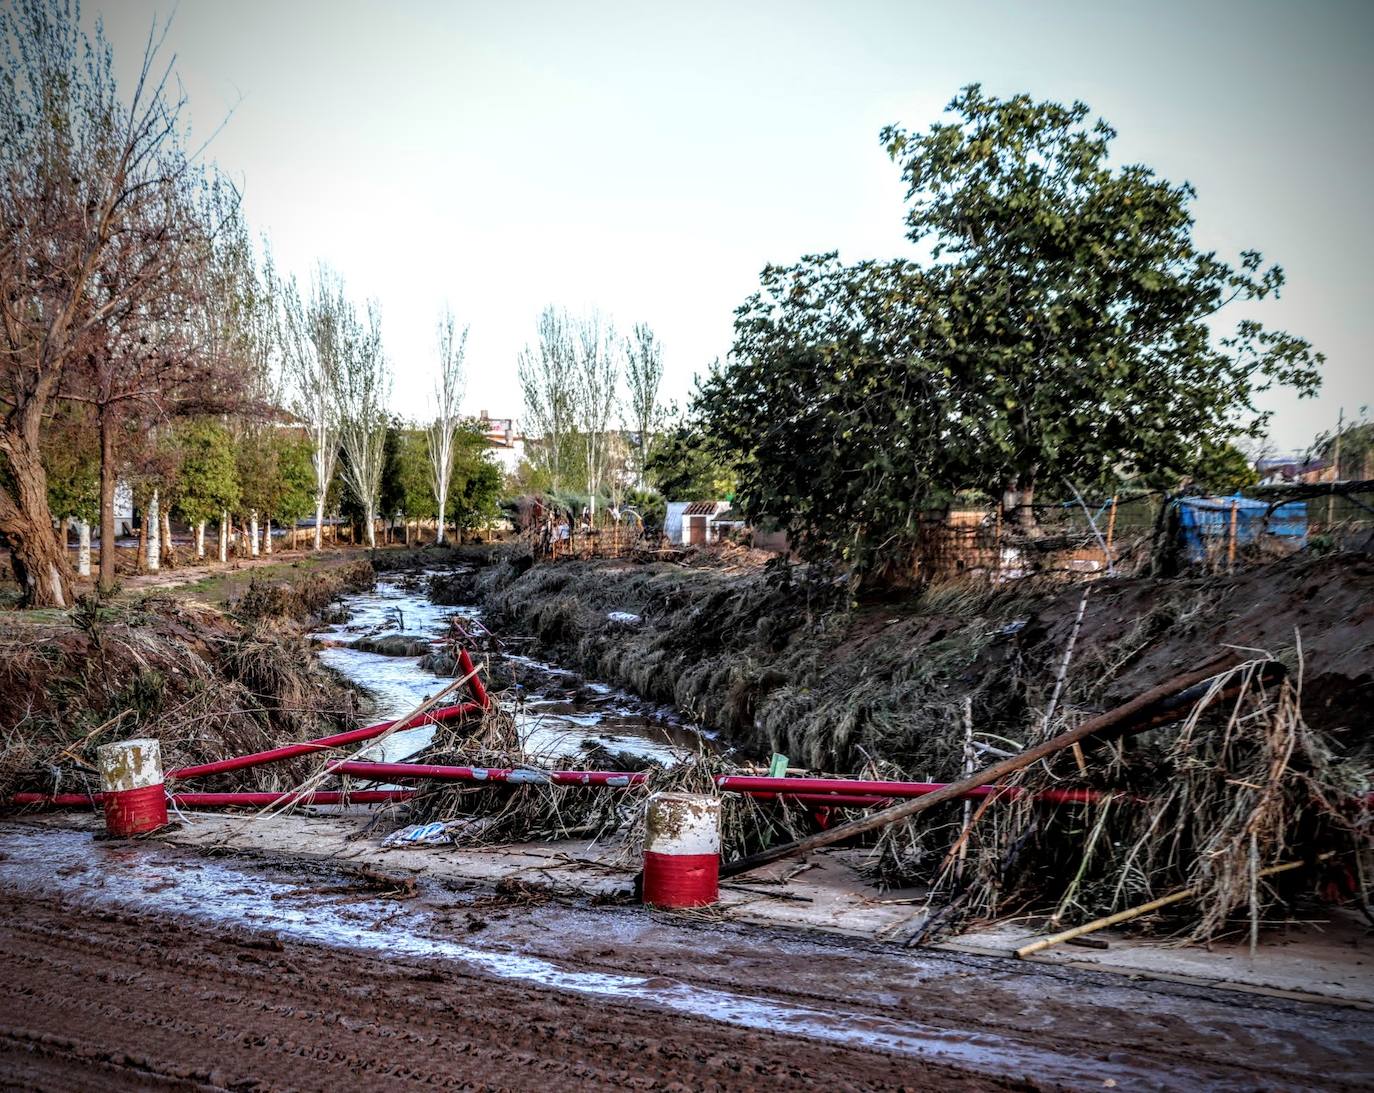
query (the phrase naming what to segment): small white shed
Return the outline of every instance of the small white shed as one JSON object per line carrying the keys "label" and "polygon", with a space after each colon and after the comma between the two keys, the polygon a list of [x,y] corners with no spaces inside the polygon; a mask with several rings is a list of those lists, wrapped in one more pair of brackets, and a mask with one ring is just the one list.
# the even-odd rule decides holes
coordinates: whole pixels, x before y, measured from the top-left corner
{"label": "small white shed", "polygon": [[697,501],[693,502],[667,502],[664,526],[665,535],[670,543],[685,545],[705,545],[717,540],[714,525],[716,516],[729,510],[731,506],[728,501]]}

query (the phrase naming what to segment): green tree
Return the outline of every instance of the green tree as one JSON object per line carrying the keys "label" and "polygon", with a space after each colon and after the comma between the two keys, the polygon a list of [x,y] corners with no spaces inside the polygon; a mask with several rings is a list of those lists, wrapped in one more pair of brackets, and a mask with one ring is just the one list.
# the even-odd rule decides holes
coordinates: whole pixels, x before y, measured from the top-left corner
{"label": "green tree", "polygon": [[276,429],[272,434],[272,443],[276,449],[277,475],[277,489],[272,506],[269,510],[279,524],[293,526],[314,511],[315,476],[312,461],[314,446],[309,437],[299,430]]}
{"label": "green tree", "polygon": [[1243,318],[1229,336],[1212,336],[1216,313],[1231,302],[1258,301],[1280,290],[1285,277],[1256,252],[1244,251],[1235,267],[1193,245],[1192,186],[1170,184],[1142,165],[1112,166],[1109,149],[1116,133],[1083,105],[988,97],[972,85],[950,103],[954,119],[916,135],[892,126],[881,137],[908,185],[908,238],[929,251],[929,260],[841,265],[833,255],[807,258],[791,269],[765,269],[761,289],[739,310],[732,358],[705,381],[696,403],[708,447],[740,451],[741,499],[747,511],[778,518],[805,552],[848,558],[861,573],[910,544],[921,512],[942,507],[957,489],[974,488],[999,498],[1029,526],[1036,489],[1102,481],[1115,473],[1183,476],[1192,471],[1199,445],[1262,433],[1268,416],[1255,410],[1255,394],[1281,383],[1306,396],[1316,391],[1322,359],[1305,340]]}
{"label": "green tree", "polygon": [[[712,442],[696,424],[679,421],[672,426],[658,433],[649,449],[645,466],[647,482],[668,500],[733,499],[736,488],[736,472],[733,460],[726,454],[724,445]],[[729,428],[723,416],[717,419],[718,434],[726,433]]]}
{"label": "green tree", "polygon": [[237,463],[233,440],[228,430],[215,421],[199,419],[178,424],[176,431],[177,444],[180,451],[180,463],[176,504],[183,518],[194,528],[218,518],[223,511],[237,511],[240,495]]}
{"label": "green tree", "polygon": [[1208,441],[1201,444],[1201,450],[1193,467],[1191,476],[1197,484],[1219,494],[1230,494],[1250,488],[1259,482],[1259,476],[1249,457],[1233,443],[1225,442],[1219,444]]}
{"label": "green tree", "polygon": [[503,483],[500,466],[487,457],[488,446],[483,429],[479,422],[469,421],[459,426],[455,433],[453,470],[450,482],[447,508],[459,531],[469,531],[487,525],[499,515],[499,504]]}

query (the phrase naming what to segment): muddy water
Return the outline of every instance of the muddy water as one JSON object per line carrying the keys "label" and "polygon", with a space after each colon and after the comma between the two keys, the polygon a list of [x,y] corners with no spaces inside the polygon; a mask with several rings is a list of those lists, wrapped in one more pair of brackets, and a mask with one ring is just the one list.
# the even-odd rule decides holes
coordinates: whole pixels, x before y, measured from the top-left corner
{"label": "muddy water", "polygon": [[[518,682],[514,693],[507,697],[527,754],[548,765],[576,764],[589,746],[670,763],[681,754],[709,745],[709,738],[677,718],[671,710],[649,704],[605,684],[583,678],[560,667],[518,655],[505,657]],[[368,690],[374,697],[379,718],[402,717],[448,682],[420,665],[419,656],[389,656],[347,647],[343,643],[390,634],[419,635],[439,643],[455,618],[468,629],[480,623],[480,610],[474,605],[440,606],[431,602],[425,592],[428,574],[382,578],[373,591],[347,596],[341,602],[347,618],[316,631],[313,637],[326,645],[319,650],[321,661]],[[368,760],[401,761],[423,751],[433,739],[433,727],[397,733],[363,753]]]}
{"label": "muddy water", "polygon": [[[427,897],[399,904],[351,892],[341,899],[336,876],[294,874],[232,859],[204,858],[159,843],[100,843],[85,832],[13,824],[0,826],[0,872],[7,895],[54,899],[86,914],[110,910],[178,918],[218,936],[228,927],[270,931],[284,938],[400,959],[452,962],[483,975],[596,1001],[603,1006],[638,1006],[742,1028],[917,1058],[987,1075],[1027,1077],[1062,1088],[1255,1088],[1253,1071],[1241,1079],[1188,1060],[1147,1058],[1117,1049],[1104,1057],[1084,1047],[1069,1013],[1042,1007],[1045,984],[1030,983],[999,1003],[995,984],[984,985],[978,1010],[991,1019],[993,1009],[1030,1015],[1017,1035],[963,1022],[951,1011],[940,1024],[911,1019],[909,1001],[941,987],[941,977],[968,978],[974,966],[912,968],[906,959],[791,942],[772,947],[764,960],[735,952],[742,975],[705,983],[675,976],[671,959],[658,967],[652,950],[636,963],[635,948],[599,949],[599,967],[572,967],[531,943],[512,945],[454,930],[442,904]],[[1141,992],[1115,988],[1083,1002],[1102,1019],[1119,1017],[1124,1008],[1161,1009]],[[1341,1029],[1349,1041],[1328,1045],[1323,1063],[1347,1081],[1362,1070],[1350,1057],[1367,1025]],[[1160,1012],[1145,1015],[1151,1027],[1189,1013],[1191,1027],[1220,1025],[1208,1010],[1173,998]],[[1276,1047],[1290,1037],[1283,1015],[1257,1009],[1243,1015],[1262,1040]],[[825,977],[828,994],[811,993],[802,966],[844,960]],[[1306,1087],[1305,1076],[1270,1073],[1265,1088]],[[737,938],[711,938],[717,962],[728,961]],[[574,951],[581,940],[575,927],[559,935],[559,949]],[[603,917],[645,920],[644,912],[603,909]],[[616,931],[603,921],[597,947],[614,942]],[[1318,1029],[1303,1028],[1299,1043]]]}

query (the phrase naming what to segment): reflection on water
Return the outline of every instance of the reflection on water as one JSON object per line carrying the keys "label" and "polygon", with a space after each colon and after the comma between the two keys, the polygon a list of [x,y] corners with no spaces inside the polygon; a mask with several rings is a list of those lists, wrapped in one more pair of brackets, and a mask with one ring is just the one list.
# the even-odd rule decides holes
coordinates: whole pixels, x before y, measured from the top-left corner
{"label": "reflection on water", "polygon": [[[588,746],[668,762],[705,744],[701,733],[677,720],[671,710],[650,704],[601,683],[581,680],[575,673],[525,656],[506,657],[518,683],[513,693],[505,695],[527,752],[542,763],[576,762]],[[451,619],[476,620],[481,612],[474,606],[442,606],[431,603],[424,591],[429,574],[381,579],[373,591],[344,597],[345,620],[315,631],[313,638],[329,644],[319,650],[320,660],[372,693],[381,719],[402,717],[444,686],[447,680],[420,666],[418,656],[387,656],[339,645],[392,632],[440,638],[448,632]],[[381,761],[402,761],[426,749],[434,738],[433,726],[399,732],[363,750],[360,757]]]}

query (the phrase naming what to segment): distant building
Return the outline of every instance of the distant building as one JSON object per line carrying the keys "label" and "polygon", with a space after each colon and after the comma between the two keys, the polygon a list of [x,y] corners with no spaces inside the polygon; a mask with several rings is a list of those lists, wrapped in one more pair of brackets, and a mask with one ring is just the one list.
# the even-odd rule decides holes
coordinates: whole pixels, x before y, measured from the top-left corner
{"label": "distant building", "polygon": [[693,502],[667,502],[664,531],[670,543],[688,545],[706,545],[715,541],[724,530],[715,528],[717,517],[732,509],[728,501],[697,501]]}
{"label": "distant building", "polygon": [[134,527],[134,498],[132,486],[127,480],[121,478],[116,481],[113,503],[116,539],[132,535]]}
{"label": "distant building", "polygon": [[1254,464],[1262,485],[1291,483],[1302,483],[1307,484],[1328,481],[1331,477],[1332,464],[1330,460],[1310,457],[1303,454],[1291,453],[1258,459]]}
{"label": "distant building", "polygon": [[481,410],[479,416],[479,421],[488,445],[488,450],[494,460],[502,469],[505,474],[513,475],[526,457],[526,438],[516,431],[514,418],[501,419],[491,418],[486,410]]}

